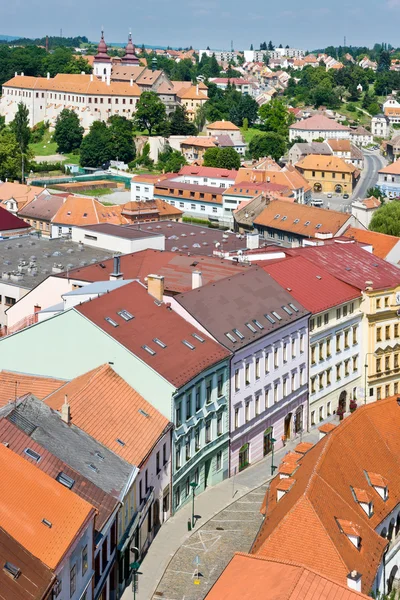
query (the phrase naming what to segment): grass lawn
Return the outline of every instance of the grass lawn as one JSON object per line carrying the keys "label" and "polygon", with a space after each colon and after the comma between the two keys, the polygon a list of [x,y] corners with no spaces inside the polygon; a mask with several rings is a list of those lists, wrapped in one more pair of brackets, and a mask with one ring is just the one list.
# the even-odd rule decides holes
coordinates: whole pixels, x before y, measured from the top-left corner
{"label": "grass lawn", "polygon": [[[93,189],[87,190],[83,192],[82,191],[83,195],[97,197],[110,194],[114,191],[113,190],[109,188],[95,188]],[[105,205],[108,203],[104,203]]]}
{"label": "grass lawn", "polygon": [[246,143],[248,145],[253,138],[256,134],[263,133],[258,130],[259,129],[251,128],[247,129],[247,131],[244,131],[242,127],[240,130],[244,139]]}
{"label": "grass lawn", "polygon": [[51,141],[52,133],[48,131],[46,131],[42,141],[34,144],[30,144],[30,149],[34,156],[46,156],[53,155],[57,153],[57,146],[55,142]]}

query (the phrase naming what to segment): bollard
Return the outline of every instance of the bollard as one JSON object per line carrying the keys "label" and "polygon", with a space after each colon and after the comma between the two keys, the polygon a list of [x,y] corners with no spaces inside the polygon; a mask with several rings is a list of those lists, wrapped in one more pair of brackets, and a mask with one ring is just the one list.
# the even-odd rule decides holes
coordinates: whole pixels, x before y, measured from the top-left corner
{"label": "bollard", "polygon": [[192,530],[192,526],[191,521],[189,518],[187,524],[188,531],[191,531]]}

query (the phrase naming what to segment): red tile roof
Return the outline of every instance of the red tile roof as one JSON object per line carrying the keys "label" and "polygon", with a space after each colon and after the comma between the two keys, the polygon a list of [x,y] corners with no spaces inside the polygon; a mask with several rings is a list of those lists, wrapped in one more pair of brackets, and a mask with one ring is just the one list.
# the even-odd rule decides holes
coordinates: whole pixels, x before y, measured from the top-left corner
{"label": "red tile roof", "polygon": [[[122,458],[139,467],[145,460],[168,426],[168,420],[143,398],[130,386],[108,365],[104,365],[70,381],[50,395],[45,400],[46,404],[56,410],[60,410],[66,394],[71,408],[72,423],[81,429]],[[123,440],[124,446],[118,444],[117,439]]]}
{"label": "red tile roof", "polygon": [[233,558],[207,595],[205,600],[253,600],[257,599],[268,600],[359,600],[370,598],[348,588],[346,584],[339,584],[329,576],[320,574],[317,566],[315,570],[287,560],[279,560],[240,553],[235,553]]}
{"label": "red tile roof", "polygon": [[329,433],[335,429],[337,425],[336,425],[333,423],[327,422],[329,423],[325,423],[318,428],[318,429],[321,433],[325,433],[325,434]]}
{"label": "red tile roof", "polygon": [[32,464],[32,461],[25,452],[27,447],[40,454],[40,459],[35,465],[42,471],[54,479],[62,472],[74,480],[72,491],[77,495],[95,507],[98,512],[95,521],[96,530],[100,531],[108,520],[119,503],[115,498],[105,492],[35,441],[29,436],[6,418],[0,419],[0,443],[4,444],[7,443],[9,448],[14,452],[18,454]]}
{"label": "red tile roof", "polygon": [[4,208],[0,206],[0,234],[10,231],[19,230],[26,230],[30,228],[30,225],[18,217],[14,215]]}
{"label": "red tile roof", "polygon": [[356,298],[360,297],[360,291],[356,288],[342,281],[340,281],[326,270],[310,260],[306,260],[302,254],[293,258],[288,258],[270,263],[269,261],[263,261],[260,265],[269,274],[283,287],[289,291],[292,296],[306,308],[315,314],[337,305],[347,302]]}
{"label": "red tile roof", "polygon": [[388,165],[379,170],[379,173],[388,174],[400,174],[400,159],[399,159],[395,161],[395,162]]}
{"label": "red tile roof", "polygon": [[231,179],[235,180],[238,172],[239,171],[227,169],[223,169],[211,167],[199,167],[188,165],[182,167],[178,174],[179,176],[183,175],[187,175],[203,177],[212,178],[222,178]]}
{"label": "red tile roof", "polygon": [[[361,407],[310,449],[299,462],[299,467],[291,476],[296,482],[278,502],[276,491],[281,485],[280,477],[274,477],[263,504],[267,514],[252,550],[253,554],[278,559],[295,560],[310,568],[317,568],[320,572],[344,585],[349,571],[356,570],[362,574],[362,591],[369,592],[374,581],[388,541],[380,536],[380,524],[400,503],[400,472],[398,468],[400,452],[400,409],[397,396]],[[373,500],[373,514],[369,517],[354,497],[353,490],[364,490]],[[374,484],[388,487],[388,496],[385,501],[373,488]],[[358,535],[361,539],[361,546],[357,549],[346,535]]]}
{"label": "red tile roof", "polygon": [[[140,282],[133,282],[96,299],[78,306],[75,309],[139,358],[173,385],[178,388],[206,369],[230,356],[227,350],[198,330],[165,304],[158,305]],[[135,317],[127,322],[117,314],[122,310],[127,310]],[[115,327],[104,319],[109,316],[119,325]],[[155,337],[165,344],[165,349],[154,341]],[[198,341],[192,334],[199,334],[204,342]],[[182,342],[187,340],[194,348],[193,350]],[[155,354],[150,354],[143,346],[150,347]]]}
{"label": "red tile roof", "polygon": [[367,281],[371,281],[373,289],[377,290],[388,288],[393,288],[400,285],[400,270],[395,266],[361,248],[355,244],[348,244],[338,241],[334,241],[334,243],[326,245],[294,249],[290,249],[288,253],[294,255],[299,255],[303,256],[318,266],[323,268],[336,278],[360,290],[365,290]]}
{"label": "red tile roof", "polygon": [[400,242],[400,238],[395,236],[388,235],[381,233],[351,227],[344,232],[344,236],[365,244],[372,245],[373,249],[373,254],[383,259],[385,259],[393,248]]}
{"label": "red tile roof", "polygon": [[290,129],[296,130],[317,131],[350,131],[349,128],[340,124],[334,120],[324,116],[325,115],[315,115],[313,116],[291,125]]}
{"label": "red tile roof", "polygon": [[15,372],[7,371],[0,371],[0,406],[3,406],[10,402],[14,402],[18,398],[30,393],[34,394],[38,399],[42,399],[65,383],[65,381],[48,377],[33,376]]}
{"label": "red tile roof", "polygon": [[[144,282],[146,277],[152,273],[164,276],[165,290],[170,293],[181,293],[192,289],[192,272],[199,269],[202,273],[203,284],[214,282],[252,267],[245,265],[234,264],[230,261],[213,257],[183,254],[148,249],[143,251],[121,256],[120,261],[121,271],[126,279],[138,279]],[[108,280],[113,270],[113,258],[102,262],[72,270],[59,275],[60,277],[91,282]]]}

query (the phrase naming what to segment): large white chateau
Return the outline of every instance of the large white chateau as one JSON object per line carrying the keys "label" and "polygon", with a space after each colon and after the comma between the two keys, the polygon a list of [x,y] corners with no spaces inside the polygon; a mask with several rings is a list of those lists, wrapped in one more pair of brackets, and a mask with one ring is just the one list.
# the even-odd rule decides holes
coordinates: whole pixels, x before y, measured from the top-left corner
{"label": "large white chateau", "polygon": [[140,65],[130,33],[124,56],[117,62],[113,62],[107,51],[107,46],[102,32],[98,50],[93,62],[93,74],[59,74],[54,77],[34,77],[17,74],[3,85],[0,103],[0,114],[6,117],[6,124],[13,120],[18,108],[18,104],[22,102],[28,108],[31,127],[42,121],[48,121],[53,129],[58,115],[65,108],[75,110],[86,132],[95,120],[107,120],[110,116],[117,115],[132,118],[142,91],[155,91],[166,106],[169,113],[179,103],[184,105],[189,112],[201,102],[207,101],[207,88],[201,83],[201,91],[189,82],[171,82],[163,71],[157,70],[155,63],[151,69]]}

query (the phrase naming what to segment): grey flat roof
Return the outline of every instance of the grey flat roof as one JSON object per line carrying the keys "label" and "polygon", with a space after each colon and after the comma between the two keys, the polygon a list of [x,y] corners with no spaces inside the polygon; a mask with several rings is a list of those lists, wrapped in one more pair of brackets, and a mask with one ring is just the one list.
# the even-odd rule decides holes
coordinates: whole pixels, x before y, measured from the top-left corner
{"label": "grey flat roof", "polygon": [[131,229],[129,225],[118,225],[107,223],[101,223],[88,226],[78,228],[90,232],[96,233],[100,233],[126,239],[141,239],[161,235],[159,231],[150,232],[146,230],[142,229]]}
{"label": "grey flat roof", "polygon": [[[242,235],[224,232],[223,230],[187,223],[171,221],[149,222],[140,223],[141,231],[155,232],[162,233],[165,237],[165,250],[178,252],[209,256],[213,256],[214,250],[232,251],[242,249],[246,249],[246,235]],[[127,227],[132,230],[137,230],[140,225],[134,224]],[[216,247],[217,242],[221,245]]]}
{"label": "grey flat roof", "polygon": [[106,293],[127,284],[132,282],[133,280],[120,279],[112,281],[108,280],[95,282],[87,285],[82,288],[78,288],[62,295],[63,298],[73,296],[77,296],[85,294],[97,294]]}
{"label": "grey flat roof", "polygon": [[[40,237],[36,234],[16,238],[0,240],[0,280],[27,289],[33,288],[53,273],[57,273],[92,264],[112,257],[112,253],[106,250],[93,248],[85,245],[82,247],[77,243],[61,238],[51,239]],[[52,270],[57,264],[56,271]],[[7,273],[12,274],[8,278]]]}
{"label": "grey flat roof", "polygon": [[44,403],[33,396],[29,395],[21,400],[15,409],[10,411],[13,405],[9,405],[2,410],[3,415],[8,410],[7,418],[39,444],[80,473],[101,489],[117,498],[128,482],[135,467],[119,457],[73,424],[68,425],[62,421],[57,411],[53,410]]}

